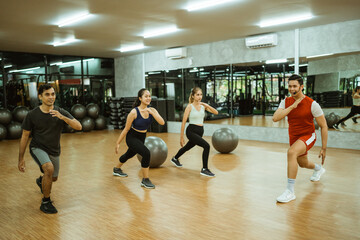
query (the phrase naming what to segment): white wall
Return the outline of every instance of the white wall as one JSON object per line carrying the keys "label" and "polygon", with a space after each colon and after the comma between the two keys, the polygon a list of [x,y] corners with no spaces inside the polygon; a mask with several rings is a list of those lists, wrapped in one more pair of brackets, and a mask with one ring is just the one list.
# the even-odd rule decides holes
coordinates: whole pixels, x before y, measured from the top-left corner
{"label": "white wall", "polygon": [[[115,74],[116,96],[129,96],[130,87],[122,87],[129,84],[137,88],[144,86],[145,82],[143,74],[146,71],[167,70],[234,63],[241,63],[282,58],[294,58],[294,31],[278,32],[278,46],[269,48],[255,49],[249,49],[245,47],[245,39],[242,38],[191,46],[187,46],[188,50],[188,57],[184,59],[174,60],[166,59],[164,50],[152,52],[126,57],[122,57],[115,59]],[[300,30],[300,56],[305,56],[329,53],[344,53],[360,51],[360,19],[354,21],[344,22],[307,28]],[[189,59],[193,59],[190,65]]]}

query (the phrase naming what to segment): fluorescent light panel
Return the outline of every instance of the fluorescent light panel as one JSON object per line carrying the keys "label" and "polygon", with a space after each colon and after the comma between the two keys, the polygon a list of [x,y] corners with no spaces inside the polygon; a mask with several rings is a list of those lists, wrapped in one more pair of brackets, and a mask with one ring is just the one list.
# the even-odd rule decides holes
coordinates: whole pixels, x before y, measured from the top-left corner
{"label": "fluorescent light panel", "polygon": [[93,15],[89,13],[84,13],[82,14],[81,14],[77,16],[70,18],[58,24],[58,27],[62,27],[73,24],[77,22],[81,21]]}
{"label": "fluorescent light panel", "polygon": [[188,6],[186,10],[190,12],[191,11],[195,11],[200,10],[206,8],[212,7],[223,4],[233,1],[235,0],[213,0],[211,1],[206,1],[202,3],[198,4],[196,4]]}
{"label": "fluorescent light panel", "polygon": [[[308,66],[307,62],[306,64],[299,64],[299,68],[300,67]],[[289,64],[290,67],[295,66],[295,64]]]}
{"label": "fluorescent light panel", "polygon": [[10,65],[5,65],[4,68],[11,68],[12,67],[11,63]]}
{"label": "fluorescent light panel", "polygon": [[24,71],[28,71],[38,69],[41,67],[34,67],[32,68],[23,69],[15,70],[10,70],[9,73],[20,72]]}
{"label": "fluorescent light panel", "polygon": [[274,59],[272,60],[266,60],[265,63],[268,64],[283,63],[287,62],[287,59]]}
{"label": "fluorescent light panel", "polygon": [[54,42],[53,45],[55,47],[59,46],[64,45],[78,41],[78,39],[71,39],[61,42]]}
{"label": "fluorescent light panel", "polygon": [[273,26],[277,25],[281,25],[295,22],[308,20],[314,17],[310,14],[305,14],[305,15],[290,17],[280,19],[272,20],[271,20],[260,22],[259,26],[262,28],[265,27]]}
{"label": "fluorescent light panel", "polygon": [[322,54],[318,55],[308,56],[305,58],[314,58],[328,56],[335,54],[333,53],[328,53],[326,54]]}
{"label": "fluorescent light panel", "polygon": [[157,31],[151,32],[144,34],[143,38],[148,38],[164,35],[172,33],[178,31],[179,29],[175,26],[176,27],[172,27]]}
{"label": "fluorescent light panel", "polygon": [[125,47],[120,48],[120,52],[125,52],[134,51],[142,49],[143,49],[146,47],[142,44],[138,44],[140,45],[137,45]]}
{"label": "fluorescent light panel", "polygon": [[[51,63],[50,66],[59,65],[57,66],[63,65],[67,65],[72,64],[79,63],[82,61],[80,60],[75,60],[77,61],[64,62],[66,63],[61,62]],[[94,58],[89,58],[91,59],[84,59],[83,61],[85,62],[95,60]]]}

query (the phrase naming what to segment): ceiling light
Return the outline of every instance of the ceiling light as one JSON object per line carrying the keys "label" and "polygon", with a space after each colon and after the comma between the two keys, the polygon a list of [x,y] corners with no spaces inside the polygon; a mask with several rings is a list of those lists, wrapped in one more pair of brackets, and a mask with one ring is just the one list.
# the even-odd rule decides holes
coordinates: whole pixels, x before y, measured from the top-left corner
{"label": "ceiling light", "polygon": [[259,26],[262,28],[265,27],[273,26],[277,25],[281,25],[296,22],[301,21],[308,20],[314,17],[312,16],[314,15],[308,14],[304,15],[297,16],[284,18],[272,20],[269,20],[260,22]]}
{"label": "ceiling light", "polygon": [[62,27],[73,24],[73,23],[81,21],[93,15],[89,13],[84,13],[82,14],[81,14],[77,16],[73,17],[61,22],[61,23],[58,24],[58,27]]}
{"label": "ceiling light", "polygon": [[12,67],[11,63],[10,65],[5,65],[4,68],[11,68]]}
{"label": "ceiling light", "polygon": [[54,47],[64,45],[78,41],[78,39],[71,39],[61,42],[54,42],[53,45]]}
{"label": "ceiling light", "polygon": [[333,53],[328,53],[326,54],[322,54],[318,55],[308,56],[305,58],[314,58],[328,56],[335,54]]}
{"label": "ceiling light", "polygon": [[[306,64],[299,64],[299,68],[300,67],[308,66],[307,62]],[[295,66],[295,64],[289,64],[289,67],[291,67]]]}
{"label": "ceiling light", "polygon": [[266,60],[265,63],[268,64],[280,63],[284,63],[287,62],[287,59],[275,59],[271,60]]}
{"label": "ceiling light", "polygon": [[118,51],[123,52],[135,51],[138,50],[143,49],[146,47],[142,44],[138,44],[140,45],[136,45],[125,47],[120,48],[120,50]]}
{"label": "ceiling light", "polygon": [[144,34],[143,38],[149,38],[158,36],[172,33],[178,31],[179,29],[175,26],[176,27],[172,27],[161,30],[148,33]]}
{"label": "ceiling light", "polygon": [[28,71],[38,69],[41,67],[34,67],[32,68],[23,69],[15,70],[10,70],[9,73],[20,72],[24,71]]}
{"label": "ceiling light", "polygon": [[[80,60],[75,60],[77,61],[64,62],[66,63],[62,62],[51,63],[50,66],[59,65],[57,66],[64,65],[68,65],[72,64],[79,63],[82,61]],[[91,59],[84,59],[83,61],[85,62],[95,60],[94,58],[89,58]]]}
{"label": "ceiling light", "polygon": [[215,6],[229,2],[233,1],[235,0],[211,0],[213,1],[208,1],[198,4],[194,4],[187,7],[186,10],[190,12],[191,11],[195,11]]}

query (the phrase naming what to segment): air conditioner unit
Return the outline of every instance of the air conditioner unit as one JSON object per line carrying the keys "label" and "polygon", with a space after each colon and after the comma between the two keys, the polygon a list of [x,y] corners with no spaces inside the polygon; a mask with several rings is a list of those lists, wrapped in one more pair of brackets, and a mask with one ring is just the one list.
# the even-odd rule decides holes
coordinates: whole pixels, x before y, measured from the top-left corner
{"label": "air conditioner unit", "polygon": [[246,47],[251,48],[259,48],[276,46],[278,43],[277,34],[266,34],[264,35],[259,35],[251,37],[248,37],[245,39]]}
{"label": "air conditioner unit", "polygon": [[166,49],[165,52],[166,57],[170,59],[179,59],[187,57],[187,49],[183,47],[184,48],[176,48]]}

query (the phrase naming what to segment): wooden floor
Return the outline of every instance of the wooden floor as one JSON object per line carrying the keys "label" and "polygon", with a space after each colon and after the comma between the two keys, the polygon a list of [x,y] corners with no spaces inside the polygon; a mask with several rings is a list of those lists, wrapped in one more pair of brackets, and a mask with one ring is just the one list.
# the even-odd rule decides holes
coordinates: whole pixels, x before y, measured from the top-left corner
{"label": "wooden floor", "polygon": [[[169,161],[179,148],[179,134],[147,134],[160,137],[167,143],[169,151],[168,159],[161,168],[149,170],[151,179],[156,186],[156,190],[147,190],[140,187],[140,164],[136,158],[129,160],[122,169],[129,174],[128,178],[113,177],[112,170],[118,158],[114,153],[114,144],[120,132],[119,130],[107,130],[98,132],[67,134],[62,135],[62,150],[59,180],[53,186],[52,199],[59,212],[55,215],[46,215],[39,210],[41,194],[35,180],[39,175],[39,169],[26,151],[26,173],[21,173],[17,170],[18,140],[0,141],[1,167],[0,184],[0,239],[162,239],[302,239],[360,239],[360,151],[336,149],[328,149],[325,167],[327,171],[320,182],[314,183],[308,180],[313,171],[299,168],[298,178],[295,186],[297,199],[287,204],[279,204],[274,200],[285,190],[286,180],[286,156],[287,144],[246,141],[240,141],[236,150],[232,154],[220,155],[211,147],[209,168],[216,174],[216,178],[208,178],[200,175],[201,161],[201,149],[195,148],[182,157],[181,161],[185,166],[181,169],[175,168]],[[309,153],[309,157],[317,162],[318,147],[314,147]],[[126,150],[125,142],[121,144],[121,154]],[[210,143],[212,138],[205,137]]]}
{"label": "wooden floor", "polygon": [[[246,126],[267,127],[271,127],[288,128],[288,126],[287,119],[282,119],[281,121],[277,122],[273,122],[272,120],[272,116],[253,115],[251,116],[245,116],[230,118],[216,120],[206,121],[206,123],[220,124],[231,125],[242,125]],[[360,119],[358,119],[358,123],[356,124],[350,119],[346,121],[346,126],[342,126],[342,125],[339,126],[339,130],[342,131],[360,132]],[[329,130],[331,131],[335,131],[335,129],[330,128]]]}

